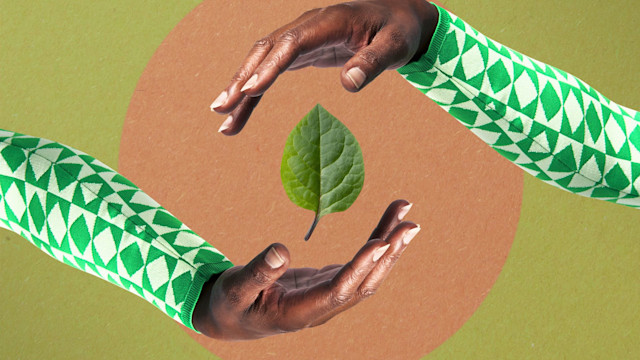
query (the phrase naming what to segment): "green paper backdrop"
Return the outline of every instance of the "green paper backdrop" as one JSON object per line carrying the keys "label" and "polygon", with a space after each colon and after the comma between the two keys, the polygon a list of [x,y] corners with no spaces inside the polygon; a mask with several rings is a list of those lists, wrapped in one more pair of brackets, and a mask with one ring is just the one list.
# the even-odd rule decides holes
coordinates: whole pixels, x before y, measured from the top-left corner
{"label": "green paper backdrop", "polygon": [[[524,197],[518,231],[508,259],[495,286],[474,316],[451,338],[425,359],[565,358],[605,358],[628,359],[640,357],[640,213],[636,210],[570,195],[525,175]],[[119,141],[126,110],[137,81],[146,64],[165,36],[200,1],[48,1],[22,2],[2,0],[0,7],[0,128],[57,140],[82,150],[117,168]],[[51,259],[25,240],[5,230],[0,230],[0,303],[0,359],[31,358],[64,359],[99,358],[209,359],[216,358],[193,341],[176,323],[136,297]],[[632,1],[505,1],[477,2],[452,0],[441,3],[489,36],[528,55],[575,74],[620,104],[636,109],[640,108],[640,55],[637,5]]]}

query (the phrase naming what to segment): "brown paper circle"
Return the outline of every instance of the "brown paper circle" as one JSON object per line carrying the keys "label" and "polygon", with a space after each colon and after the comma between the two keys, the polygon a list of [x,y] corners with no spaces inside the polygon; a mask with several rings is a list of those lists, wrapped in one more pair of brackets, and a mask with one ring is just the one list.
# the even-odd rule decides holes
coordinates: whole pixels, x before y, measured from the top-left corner
{"label": "brown paper circle", "polygon": [[[202,345],[224,359],[414,359],[427,354],[456,332],[480,305],[494,283],[504,263],[516,231],[522,197],[523,177],[521,171],[497,154],[395,72],[389,70],[358,94],[348,94],[339,83],[339,69],[308,69],[284,74],[270,89],[240,135],[228,138],[216,132],[224,118],[209,111],[210,103],[226,85],[254,41],[308,9],[328,4],[322,1],[251,1],[227,2],[205,1],[185,17],[166,38],[149,62],[133,94],[123,130],[119,170],[237,264],[245,264],[272,242],[283,242],[291,251],[293,267],[316,267],[349,261],[367,238],[387,205],[394,199],[405,198],[415,204],[407,218],[423,227],[376,295],[318,328],[247,342],[221,342],[188,332]],[[309,243],[302,239],[313,219],[313,213],[295,206],[286,196],[280,180],[280,162],[285,141],[292,128],[316,103],[320,103],[352,130],[364,154],[366,176],[363,191],[349,210],[322,218]]]}

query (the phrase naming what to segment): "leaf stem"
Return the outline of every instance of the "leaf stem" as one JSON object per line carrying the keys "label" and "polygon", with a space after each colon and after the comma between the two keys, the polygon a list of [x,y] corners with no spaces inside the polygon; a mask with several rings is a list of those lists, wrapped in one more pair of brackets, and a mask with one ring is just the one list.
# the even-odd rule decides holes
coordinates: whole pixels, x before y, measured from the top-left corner
{"label": "leaf stem", "polygon": [[305,241],[308,241],[316,226],[318,222],[319,218],[316,212],[316,215],[312,224],[310,228],[304,238]]}

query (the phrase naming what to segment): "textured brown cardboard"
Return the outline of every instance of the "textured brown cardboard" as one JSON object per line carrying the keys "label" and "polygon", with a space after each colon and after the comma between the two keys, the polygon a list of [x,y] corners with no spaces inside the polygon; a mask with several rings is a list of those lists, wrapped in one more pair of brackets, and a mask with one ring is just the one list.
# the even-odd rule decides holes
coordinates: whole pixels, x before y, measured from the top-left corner
{"label": "textured brown cardboard", "polygon": [[[389,202],[402,197],[415,204],[407,219],[420,224],[423,228],[375,296],[318,328],[250,342],[232,343],[217,341],[193,334],[196,340],[224,359],[379,359],[414,359],[431,351],[457,331],[481,303],[498,276],[515,235],[522,195],[522,172],[502,158],[394,72],[388,71],[358,94],[348,94],[339,83],[339,69],[311,69],[283,74],[265,96],[241,134],[228,138],[216,132],[224,118],[209,111],[209,104],[222,91],[255,40],[306,10],[324,2],[247,1],[237,2],[206,1],[189,14],[167,37],[148,64],[132,98],[123,131],[119,167],[122,172],[237,264],[245,264],[272,242],[281,242],[291,250],[293,267],[316,267],[349,261],[369,235]],[[362,149],[365,162],[365,185],[358,199],[347,212],[328,215],[320,221],[309,243],[302,239],[313,218],[313,213],[291,204],[282,187],[279,171],[283,147],[289,131],[316,103],[320,103],[352,130]]]}

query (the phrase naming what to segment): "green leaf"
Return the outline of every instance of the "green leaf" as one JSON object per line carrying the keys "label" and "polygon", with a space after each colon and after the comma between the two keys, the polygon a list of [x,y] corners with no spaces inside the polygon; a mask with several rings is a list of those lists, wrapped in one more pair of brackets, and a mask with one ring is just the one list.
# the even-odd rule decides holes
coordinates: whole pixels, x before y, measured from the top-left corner
{"label": "green leaf", "polygon": [[291,201],[300,207],[316,212],[313,223],[304,240],[309,239],[318,221],[321,217],[330,213],[344,211],[351,206],[361,191],[364,180],[364,164],[361,150],[355,138],[345,125],[318,104],[300,121],[288,136],[283,155],[281,167],[281,176],[284,188]]}

